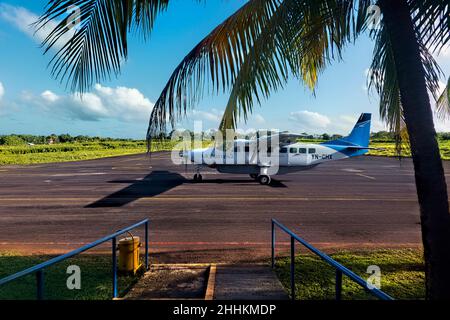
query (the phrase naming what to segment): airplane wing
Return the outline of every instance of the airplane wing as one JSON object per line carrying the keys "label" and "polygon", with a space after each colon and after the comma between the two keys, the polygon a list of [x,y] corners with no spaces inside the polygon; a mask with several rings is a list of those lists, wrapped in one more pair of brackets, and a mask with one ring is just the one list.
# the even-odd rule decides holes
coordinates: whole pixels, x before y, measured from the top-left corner
{"label": "airplane wing", "polygon": [[278,137],[278,138],[280,145],[284,144],[288,144],[296,142],[297,140],[298,139],[307,137],[309,135],[303,134],[292,133],[286,132],[282,132],[278,133],[275,133],[270,135],[266,135],[262,137],[259,138],[260,140],[265,139],[265,140],[270,139],[274,137]]}

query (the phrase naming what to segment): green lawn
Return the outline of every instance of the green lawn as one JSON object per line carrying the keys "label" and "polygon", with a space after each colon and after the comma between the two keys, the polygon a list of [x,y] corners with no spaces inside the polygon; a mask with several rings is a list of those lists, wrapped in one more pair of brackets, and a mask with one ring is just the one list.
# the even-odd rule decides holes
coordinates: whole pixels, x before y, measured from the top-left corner
{"label": "green lawn", "polygon": [[[383,156],[396,156],[395,144],[392,142],[371,142],[370,147],[386,149],[384,150],[370,150],[368,155]],[[440,152],[443,160],[450,160],[450,140],[443,140],[439,142]],[[410,151],[405,149],[403,156],[410,156]]]}
{"label": "green lawn", "polygon": [[[109,157],[143,153],[147,151],[146,141],[104,141],[102,142],[64,143],[49,145],[38,145],[30,146],[26,145],[14,146],[10,146],[0,145],[0,165],[19,165],[43,163],[61,162],[85,160]],[[391,142],[372,142],[370,147],[381,148],[385,150],[370,150],[369,155],[382,156],[395,156],[395,145]],[[168,140],[162,143],[155,141],[152,145],[152,151],[169,151],[173,149],[178,142],[173,142]],[[450,160],[450,141],[440,141],[441,156],[445,160]],[[305,140],[304,142],[321,142],[318,140]],[[203,145],[206,146],[210,144],[210,141],[205,141]],[[404,156],[409,156],[409,152],[405,151]]]}
{"label": "green lawn", "polygon": [[[331,254],[331,257],[365,279],[370,275],[366,273],[368,265],[378,265],[381,270],[381,289],[396,299],[424,299],[425,295],[424,268],[422,251],[415,249],[398,249],[392,250],[358,251],[354,252],[344,251]],[[297,289],[296,294],[296,299],[309,300],[335,299],[335,270],[317,257],[310,254],[296,256],[296,263],[295,276]],[[342,299],[376,299],[365,291],[359,286],[344,276],[342,294]],[[290,293],[290,258],[277,258],[276,273],[286,290]]]}
{"label": "green lawn", "polygon": [[[147,152],[147,145],[146,141],[106,141],[104,142],[65,143],[61,143],[50,145],[38,145],[30,146],[26,145],[14,146],[10,146],[0,145],[0,165],[21,165],[43,163],[65,162],[72,161],[87,160],[108,157],[143,153]],[[157,141],[152,142],[152,152],[163,151],[170,151],[174,149],[179,142],[167,140],[163,142]],[[203,146],[209,145],[211,141],[204,141]]]}
{"label": "green lawn", "polygon": [[[44,274],[45,282],[45,299],[66,300],[107,300],[112,298],[112,276],[111,255],[99,255],[83,254],[66,260],[46,269]],[[36,280],[35,275],[28,275],[0,287],[0,300],[11,299],[27,300],[36,298]],[[0,278],[7,276],[50,259],[55,256],[25,256],[9,253],[0,253]],[[68,265],[78,265],[81,270],[81,290],[71,290],[67,289],[66,283],[68,275],[66,272]],[[127,289],[131,285],[137,280],[137,277],[131,276],[121,276],[118,278],[119,294],[123,294]]]}

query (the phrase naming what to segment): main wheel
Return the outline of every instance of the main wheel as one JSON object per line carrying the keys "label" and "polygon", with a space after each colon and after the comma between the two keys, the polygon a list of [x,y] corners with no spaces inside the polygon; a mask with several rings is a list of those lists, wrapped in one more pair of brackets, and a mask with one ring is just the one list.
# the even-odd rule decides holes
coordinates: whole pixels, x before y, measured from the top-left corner
{"label": "main wheel", "polygon": [[258,178],[259,183],[263,185],[269,185],[271,181],[271,180],[270,176],[264,175],[260,175]]}
{"label": "main wheel", "polygon": [[257,179],[258,175],[256,174],[250,174],[250,177],[253,179]]}

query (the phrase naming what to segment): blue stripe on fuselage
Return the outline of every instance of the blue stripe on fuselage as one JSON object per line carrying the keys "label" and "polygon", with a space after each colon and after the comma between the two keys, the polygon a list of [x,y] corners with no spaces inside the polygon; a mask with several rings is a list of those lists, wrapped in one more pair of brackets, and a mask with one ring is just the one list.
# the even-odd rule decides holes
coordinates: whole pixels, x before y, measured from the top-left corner
{"label": "blue stripe on fuselage", "polygon": [[338,141],[343,143],[341,144],[336,144],[334,140],[332,144],[324,143],[319,144],[329,148],[330,148],[344,154],[349,157],[353,157],[363,155],[367,153],[369,149],[352,149],[352,147],[361,147],[350,143],[346,143],[343,141]]}

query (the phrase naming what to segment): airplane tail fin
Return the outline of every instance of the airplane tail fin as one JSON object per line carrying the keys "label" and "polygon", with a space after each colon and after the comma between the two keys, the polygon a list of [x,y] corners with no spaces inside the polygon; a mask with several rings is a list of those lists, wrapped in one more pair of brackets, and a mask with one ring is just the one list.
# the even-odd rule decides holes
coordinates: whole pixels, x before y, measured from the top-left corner
{"label": "airplane tail fin", "polygon": [[350,134],[347,136],[337,140],[348,143],[358,146],[365,147],[369,146],[370,133],[371,121],[371,113],[362,113]]}

